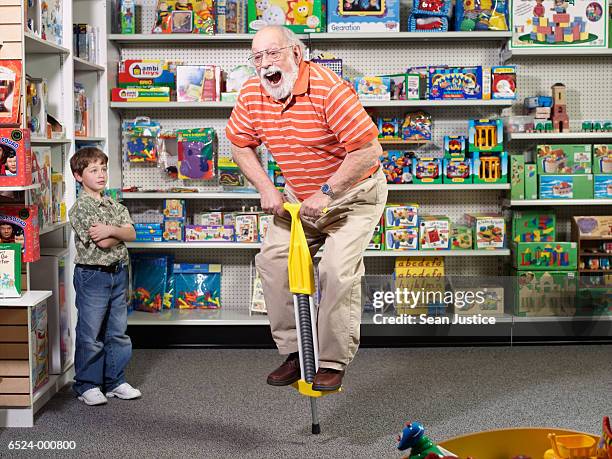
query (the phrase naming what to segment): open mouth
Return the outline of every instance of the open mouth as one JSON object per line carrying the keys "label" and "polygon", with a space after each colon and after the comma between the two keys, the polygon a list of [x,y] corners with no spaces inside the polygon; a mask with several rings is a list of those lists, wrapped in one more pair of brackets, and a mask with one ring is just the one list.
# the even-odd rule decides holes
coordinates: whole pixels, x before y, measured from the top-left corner
{"label": "open mouth", "polygon": [[265,78],[273,85],[277,85],[280,81],[282,77],[282,73],[279,71],[275,71],[265,75]]}

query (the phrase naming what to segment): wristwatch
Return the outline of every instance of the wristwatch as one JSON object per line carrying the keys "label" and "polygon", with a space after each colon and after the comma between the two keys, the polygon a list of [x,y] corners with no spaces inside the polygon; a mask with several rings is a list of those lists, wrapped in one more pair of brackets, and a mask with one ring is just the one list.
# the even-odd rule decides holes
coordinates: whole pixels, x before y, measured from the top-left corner
{"label": "wristwatch", "polygon": [[328,196],[333,199],[335,195],[335,194],[332,190],[330,185],[326,183],[320,187],[322,193]]}

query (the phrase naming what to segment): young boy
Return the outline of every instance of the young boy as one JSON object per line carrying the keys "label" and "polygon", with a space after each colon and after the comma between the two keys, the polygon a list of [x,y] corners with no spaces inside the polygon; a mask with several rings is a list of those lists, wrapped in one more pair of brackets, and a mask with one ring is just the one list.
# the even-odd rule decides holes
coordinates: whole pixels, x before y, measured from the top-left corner
{"label": "young boy", "polygon": [[107,181],[107,156],[100,150],[94,147],[86,147],[77,151],[70,161],[71,169],[76,180],[82,184],[83,191],[68,214],[75,235],[76,257],[73,283],[76,291],[76,306],[78,310],[78,319],[76,328],[75,381],[73,388],[79,399],[88,405],[99,405],[107,403],[107,397],[117,397],[121,399],[133,399],[141,396],[141,392],[125,381],[124,370],[130,360],[132,347],[130,338],[126,334],[127,322],[128,252],[124,241],[133,241],[137,237],[128,210],[122,205],[102,195]]}

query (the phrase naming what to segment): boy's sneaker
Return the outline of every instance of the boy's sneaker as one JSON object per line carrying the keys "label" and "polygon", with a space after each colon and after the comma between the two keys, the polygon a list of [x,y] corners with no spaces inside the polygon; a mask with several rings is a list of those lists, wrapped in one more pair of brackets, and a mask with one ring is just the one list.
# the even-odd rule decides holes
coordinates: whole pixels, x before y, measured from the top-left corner
{"label": "boy's sneaker", "polygon": [[125,400],[135,399],[142,396],[141,392],[137,389],[132,387],[129,383],[125,382],[113,389],[113,390],[106,393],[106,397],[111,398],[116,397]]}
{"label": "boy's sneaker", "polygon": [[81,395],[78,398],[79,401],[83,401],[86,405],[93,406],[102,405],[107,403],[108,401],[104,395],[99,388],[95,387],[86,391]]}

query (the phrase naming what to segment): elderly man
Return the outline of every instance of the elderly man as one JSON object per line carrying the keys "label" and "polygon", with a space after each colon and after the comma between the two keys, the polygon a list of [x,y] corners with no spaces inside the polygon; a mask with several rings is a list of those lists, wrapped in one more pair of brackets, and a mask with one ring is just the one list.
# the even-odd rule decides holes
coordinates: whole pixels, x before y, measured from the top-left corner
{"label": "elderly man", "polygon": [[[324,243],[324,251],[318,267],[321,297],[318,312],[319,366],[313,385],[314,390],[329,391],[340,388],[345,369],[355,355],[360,339],[361,297],[360,279],[364,272],[363,255],[383,211],[387,196],[386,179],[379,166],[380,145],[377,140],[378,131],[360,103],[352,87],[328,69],[303,59],[303,45],[293,33],[284,27],[270,25],[254,35],[250,59],[258,74],[244,84],[226,128],[226,134],[232,145],[233,157],[242,171],[260,192],[262,209],[275,215],[255,262],[262,279],[272,334],[280,353],[288,355],[286,361],[268,376],[267,383],[276,386],[288,385],[300,379],[297,336],[292,295],[289,290],[287,263],[290,233],[290,218],[283,208],[283,201],[301,202],[301,214],[308,243],[313,256]],[[277,162],[286,180],[284,195],[274,187],[253,148],[263,143]]]}

